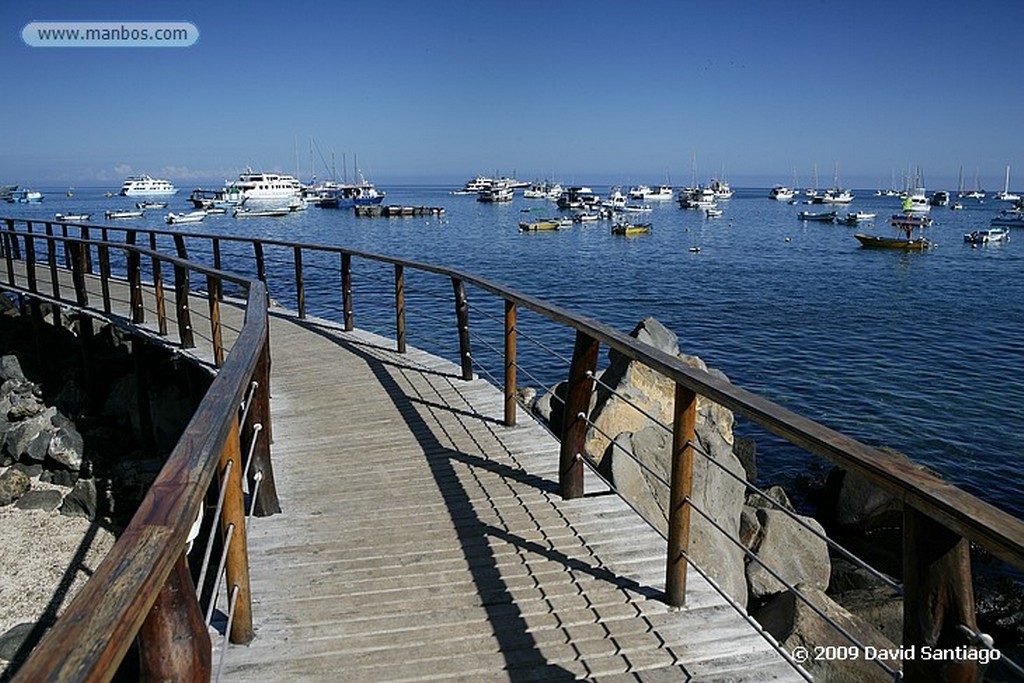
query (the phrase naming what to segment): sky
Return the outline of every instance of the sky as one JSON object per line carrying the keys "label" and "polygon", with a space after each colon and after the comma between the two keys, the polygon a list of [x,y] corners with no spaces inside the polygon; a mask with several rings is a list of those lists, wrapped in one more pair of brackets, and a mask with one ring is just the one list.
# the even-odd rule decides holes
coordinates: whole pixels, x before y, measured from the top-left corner
{"label": "sky", "polygon": [[[919,168],[928,189],[955,189],[962,168],[966,186],[1002,189],[1006,165],[1012,166],[1011,188],[1024,189],[1024,94],[1019,33],[1024,14],[1021,0],[961,2],[947,0],[861,1],[786,0],[605,2],[601,0],[278,2],[3,0],[0,4],[0,60],[6,66],[0,120],[6,134],[0,149],[0,183],[118,185],[128,174],[147,173],[191,186],[235,178],[245,167],[310,176],[311,152],[317,176],[329,175],[332,154],[340,177],[356,157],[361,170],[376,183],[462,183],[473,175],[497,173],[570,182],[630,184],[670,182],[678,186],[723,176],[735,186],[810,185],[816,167],[820,186],[886,187]],[[32,21],[190,21],[200,38],[190,47],[48,48],[27,46],[21,32]]]}

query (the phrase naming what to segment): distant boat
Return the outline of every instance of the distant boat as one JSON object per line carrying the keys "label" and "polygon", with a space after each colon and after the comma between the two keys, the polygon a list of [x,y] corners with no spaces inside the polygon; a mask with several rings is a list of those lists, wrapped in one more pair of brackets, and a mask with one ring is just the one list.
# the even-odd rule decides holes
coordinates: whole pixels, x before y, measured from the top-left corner
{"label": "distant boat", "polygon": [[1003,191],[995,194],[994,198],[998,200],[1009,201],[1018,201],[1021,199],[1020,195],[1009,192],[1009,184],[1010,166],[1007,164],[1006,169],[1004,187]]}
{"label": "distant boat", "polygon": [[895,214],[891,216],[890,224],[898,228],[902,228],[907,225],[912,228],[927,227],[933,225],[933,219],[927,216],[908,214]]}
{"label": "distant boat", "polygon": [[711,208],[705,208],[705,217],[712,218],[721,217],[724,213],[723,209]]}
{"label": "distant boat", "polygon": [[923,250],[936,246],[933,242],[923,237],[914,237],[913,231],[922,224],[921,220],[930,222],[931,218],[920,216],[894,216],[892,222],[901,236],[895,237],[884,237],[857,233],[853,236],[860,242],[863,247],[876,248],[910,250]]}
{"label": "distant boat", "polygon": [[91,214],[86,213],[80,214],[68,214],[56,213],[54,218],[58,221],[63,222],[76,222],[87,221],[91,219]]}
{"label": "distant boat", "polygon": [[630,236],[645,234],[649,234],[653,226],[649,223],[644,223],[636,224],[623,221],[612,226],[611,231],[613,235]]}
{"label": "distant boat", "polygon": [[107,210],[104,215],[106,219],[131,219],[143,217],[144,213],[144,210],[134,210],[112,211]]}
{"label": "distant boat", "polygon": [[136,208],[144,210],[151,209],[163,209],[167,208],[167,202],[153,201],[142,201],[136,203]]}
{"label": "distant boat", "polygon": [[38,191],[26,189],[18,189],[16,186],[9,191],[4,193],[4,198],[7,202],[16,203],[41,203],[45,195]]}
{"label": "distant boat", "polygon": [[203,221],[207,215],[206,211],[200,210],[184,213],[170,213],[166,215],[165,220],[167,224],[190,223]]}
{"label": "distant boat", "polygon": [[562,227],[559,221],[555,219],[546,219],[542,220],[529,222],[519,222],[519,231],[541,231],[558,230]]}
{"label": "distant boat", "polygon": [[241,208],[235,209],[232,215],[236,218],[263,217],[278,217],[287,215],[293,211],[288,206],[262,209],[249,209]]}
{"label": "distant boat", "polygon": [[990,226],[1015,227],[1020,228],[1024,227],[1024,212],[1016,210],[1005,210],[1000,212],[997,216],[991,219]]}
{"label": "distant boat", "polygon": [[178,190],[173,184],[166,180],[155,179],[147,175],[127,177],[118,193],[123,196],[134,196],[167,195],[178,193]]}
{"label": "distant boat", "polygon": [[991,229],[976,230],[964,235],[964,241],[973,245],[980,245],[998,242],[1009,241],[1009,230],[1005,228],[989,228]]}
{"label": "distant boat", "polygon": [[781,185],[777,185],[770,190],[769,194],[769,198],[779,201],[790,201],[796,194],[795,190],[789,188]]}
{"label": "distant boat", "polygon": [[940,190],[935,192],[929,200],[930,205],[935,206],[945,206],[949,204],[950,198],[950,193],[944,190]]}
{"label": "distant boat", "polygon": [[843,223],[855,225],[861,222],[872,221],[878,214],[861,211],[848,213],[842,220]]}
{"label": "distant boat", "polygon": [[478,194],[477,200],[486,203],[503,203],[512,202],[514,195],[514,188],[508,183],[501,180],[497,180],[481,189]]}
{"label": "distant boat", "polygon": [[802,211],[798,213],[798,218],[803,221],[835,222],[838,212],[834,211],[828,212],[818,212]]}
{"label": "distant boat", "polygon": [[710,186],[716,200],[720,200],[729,199],[733,196],[734,192],[728,182],[713,177]]}

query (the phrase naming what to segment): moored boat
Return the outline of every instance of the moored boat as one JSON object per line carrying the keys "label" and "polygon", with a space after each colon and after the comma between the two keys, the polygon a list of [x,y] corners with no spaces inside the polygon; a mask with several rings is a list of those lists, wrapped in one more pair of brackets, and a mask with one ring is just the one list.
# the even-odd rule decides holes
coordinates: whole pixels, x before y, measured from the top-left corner
{"label": "moored boat", "polygon": [[787,187],[778,184],[769,191],[769,198],[778,201],[789,201],[796,195],[795,191]]}
{"label": "moored boat", "polygon": [[519,222],[519,231],[541,231],[558,230],[562,227],[559,221],[555,219],[544,219],[539,221],[523,222]]}
{"label": "moored boat", "polygon": [[651,223],[640,223],[636,224],[624,221],[612,225],[611,231],[613,235],[630,236],[645,234],[649,234],[652,229]]}
{"label": "moored boat", "polygon": [[1003,210],[998,215],[991,219],[990,224],[992,226],[1013,227],[1017,228],[1024,227],[1024,212],[1017,210]]}
{"label": "moored boat", "polygon": [[139,176],[130,176],[124,182],[119,192],[121,196],[138,196],[161,195],[168,195],[177,193],[179,189],[167,180],[155,179],[147,175],[141,175]]}
{"label": "moored boat", "polygon": [[265,217],[278,217],[287,215],[293,211],[286,206],[284,207],[278,207],[262,209],[251,209],[241,208],[235,209],[232,215],[236,218]]}
{"label": "moored boat", "polygon": [[261,201],[288,202],[291,198],[300,196],[302,187],[300,182],[294,176],[272,173],[255,172],[250,168],[240,174],[238,180],[233,183],[226,184],[228,188],[235,188],[243,201]]}
{"label": "moored boat", "polygon": [[1005,228],[991,228],[972,231],[964,235],[964,241],[973,245],[980,245],[1008,241],[1009,239],[1009,230]]}
{"label": "moored boat", "polygon": [[900,249],[909,250],[923,250],[936,246],[933,242],[923,237],[913,238],[893,238],[869,235],[862,233],[857,233],[853,236],[859,240],[863,247],[872,248]]}
{"label": "moored boat", "polygon": [[842,220],[843,223],[855,225],[861,222],[865,222],[870,221],[876,218],[877,214],[875,213],[860,211],[847,213],[846,215]]}
{"label": "moored boat", "polygon": [[4,193],[4,197],[5,201],[13,203],[39,203],[43,201],[44,196],[41,192],[25,188],[19,189],[15,187],[9,191]]}
{"label": "moored boat", "polygon": [[58,221],[63,222],[72,222],[87,221],[91,219],[91,214],[87,213],[77,214],[68,214],[56,213],[54,218]]}
{"label": "moored boat", "polygon": [[919,227],[930,227],[933,223],[933,219],[928,216],[909,214],[895,214],[891,216],[890,224],[899,228],[908,227],[914,228]]}
{"label": "moored boat", "polygon": [[133,210],[111,211],[109,210],[104,213],[105,219],[130,219],[139,218],[144,215],[144,210]]}
{"label": "moored boat", "polygon": [[136,208],[144,210],[151,209],[163,209],[167,208],[167,202],[151,201],[141,201],[136,203]]}
{"label": "moored boat", "polygon": [[799,211],[798,218],[803,221],[834,222],[838,215],[838,211],[824,212]]}
{"label": "moored boat", "polygon": [[169,224],[190,223],[203,221],[207,215],[206,211],[202,210],[196,210],[198,211],[175,213],[168,213],[165,217],[165,222]]}

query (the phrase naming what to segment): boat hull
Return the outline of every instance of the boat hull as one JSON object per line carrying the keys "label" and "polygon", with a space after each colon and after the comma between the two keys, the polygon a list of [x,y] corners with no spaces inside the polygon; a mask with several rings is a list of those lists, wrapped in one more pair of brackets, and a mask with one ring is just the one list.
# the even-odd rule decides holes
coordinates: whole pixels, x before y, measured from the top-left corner
{"label": "boat hull", "polygon": [[870,248],[910,250],[924,250],[933,247],[934,243],[924,238],[904,239],[906,238],[892,238],[868,235],[861,233],[854,234],[863,247]]}

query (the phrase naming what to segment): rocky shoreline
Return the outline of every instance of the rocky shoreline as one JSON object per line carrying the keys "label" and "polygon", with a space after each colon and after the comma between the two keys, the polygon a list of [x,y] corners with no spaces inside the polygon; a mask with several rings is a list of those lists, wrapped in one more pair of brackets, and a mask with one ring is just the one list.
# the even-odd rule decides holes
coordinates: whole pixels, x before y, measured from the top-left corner
{"label": "rocky shoreline", "polygon": [[138,505],[193,412],[212,376],[146,341],[124,336],[112,325],[102,325],[83,339],[77,319],[64,317],[55,325],[49,312],[40,327],[5,297],[0,296],[0,523],[3,530],[0,555],[0,682],[9,678],[15,663],[23,659],[95,570]]}
{"label": "rocky shoreline", "polygon": [[[901,503],[855,475],[834,467],[824,484],[809,492],[808,499],[814,509],[798,514],[783,487],[757,482],[756,443],[733,436],[733,413],[699,396],[696,434],[700,455],[695,458],[692,500],[703,513],[691,516],[690,556],[732,597],[739,602],[787,649],[850,645],[848,641],[817,614],[824,613],[867,646],[897,652],[902,641],[902,597],[886,577],[901,577]],[[617,490],[662,532],[666,532],[671,435],[634,407],[638,407],[664,425],[672,425],[673,382],[611,350],[606,368],[598,372],[599,385],[592,405],[585,453]],[[1006,592],[1006,583],[977,580],[979,623],[1008,648],[1018,648],[1024,641],[1024,601],[1017,590]],[[825,662],[810,660],[805,665],[819,680],[892,681],[874,661]],[[637,325],[631,336],[698,368],[729,379],[696,357],[681,353],[676,335],[650,317]],[[565,382],[542,392],[526,389],[520,395],[536,415],[560,434]],[[859,566],[825,543],[825,534],[880,571],[881,576]],[[814,607],[794,598],[781,581],[797,588]],[[765,495],[749,489],[746,484],[761,486]],[[906,456],[889,450],[891,457],[907,460]],[[898,660],[889,664],[901,668]]]}

